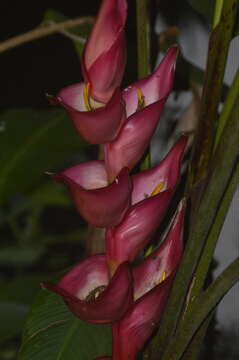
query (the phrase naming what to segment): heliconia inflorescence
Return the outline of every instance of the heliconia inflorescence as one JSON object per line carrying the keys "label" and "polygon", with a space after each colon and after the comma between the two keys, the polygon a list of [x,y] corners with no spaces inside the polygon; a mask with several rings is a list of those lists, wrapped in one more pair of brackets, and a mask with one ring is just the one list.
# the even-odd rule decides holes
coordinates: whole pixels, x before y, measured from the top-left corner
{"label": "heliconia inflorescence", "polygon": [[138,354],[159,323],[163,311],[183,252],[183,227],[186,204],[185,200],[181,200],[161,243],[147,256],[143,255],[158,227],[167,211],[181,174],[181,165],[187,142],[187,136],[182,135],[161,162],[150,169],[131,175],[130,172],[141,159],[150,142],[173,84],[178,48],[175,44],[169,49],[160,64],[152,74],[121,91],[119,87],[123,76],[126,59],[125,35],[124,28],[127,12],[127,0],[102,0],[101,7],[91,34],[86,44],[82,60],[82,67],[84,82],[68,86],[60,91],[56,96],[49,96],[49,102],[63,106],[80,135],[90,143],[103,145],[104,159],[80,163],[57,174],[50,174],[55,180],[66,185],[78,211],[87,222],[97,227],[105,228],[105,253],[90,256],[67,272],[56,284],[42,283],[43,287],[62,296],[70,311],[83,320],[94,323],[111,323],[113,344],[112,357],[102,357],[97,360],[135,360]]}

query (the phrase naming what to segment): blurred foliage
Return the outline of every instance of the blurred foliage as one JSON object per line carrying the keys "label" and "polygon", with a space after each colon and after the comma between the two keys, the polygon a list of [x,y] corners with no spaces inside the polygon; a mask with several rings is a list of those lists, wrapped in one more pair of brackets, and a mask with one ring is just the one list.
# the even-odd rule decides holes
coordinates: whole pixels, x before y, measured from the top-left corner
{"label": "blurred foliage", "polygon": [[[195,0],[188,0],[189,4],[199,13],[206,19],[209,24],[211,24],[213,23],[214,11],[216,3],[216,0],[209,0],[211,1],[205,0],[199,0],[201,1]],[[234,36],[237,36],[239,33],[239,14],[238,12],[237,20],[234,33]]]}
{"label": "blurred foliage", "polygon": [[[77,262],[82,258],[84,250],[83,242],[87,234],[87,230],[83,221],[79,215],[74,209],[69,196],[64,186],[56,183],[46,175],[44,171],[56,171],[74,163],[88,159],[90,155],[88,146],[74,129],[67,115],[63,110],[50,107],[46,109],[17,108],[0,112],[0,228],[1,236],[0,259],[0,317],[1,321],[0,332],[0,360],[12,360],[16,358],[23,326],[31,304],[39,289],[40,281],[49,279],[55,274]],[[88,23],[61,33],[73,42],[76,52],[80,57],[85,42],[92,25]],[[42,21],[42,25],[51,24],[64,21],[69,19],[55,10],[47,10]],[[77,334],[82,333],[82,345],[86,343],[87,330],[81,322]],[[61,308],[71,322],[73,317],[61,302]],[[28,359],[26,353],[30,350],[25,346],[21,358]],[[96,334],[101,333],[105,329],[97,328]],[[42,296],[47,298],[48,294],[44,291]],[[39,342],[39,338],[34,337],[33,341]],[[64,326],[63,335],[67,334]]]}
{"label": "blurred foliage", "polygon": [[[88,22],[87,22],[82,25],[75,27],[71,29],[62,31],[62,35],[63,34],[70,39],[71,39],[74,45],[76,51],[79,56],[81,56],[83,51],[84,47],[87,37],[91,30],[92,26],[93,25]],[[56,10],[52,9],[50,9],[46,11],[42,24],[44,25],[58,23],[65,21],[69,19]]]}
{"label": "blurred foliage", "polygon": [[20,192],[26,192],[35,188],[40,184],[46,170],[54,170],[65,161],[80,152],[86,147],[86,143],[84,142],[73,128],[69,120],[63,111],[58,109],[44,110],[36,110],[35,109],[16,109],[3,112],[0,117],[0,120],[4,127],[0,134],[0,161],[1,165],[0,172],[0,203],[4,202],[13,196]]}
{"label": "blurred foliage", "polygon": [[32,308],[27,320],[23,337],[23,342],[19,356],[19,360],[29,360],[27,359],[41,360],[45,358],[49,360],[64,359],[79,360],[77,359],[92,360],[98,356],[111,354],[111,345],[110,326],[106,325],[95,325],[86,323],[73,316],[58,295],[50,293],[43,289],[38,296]]}

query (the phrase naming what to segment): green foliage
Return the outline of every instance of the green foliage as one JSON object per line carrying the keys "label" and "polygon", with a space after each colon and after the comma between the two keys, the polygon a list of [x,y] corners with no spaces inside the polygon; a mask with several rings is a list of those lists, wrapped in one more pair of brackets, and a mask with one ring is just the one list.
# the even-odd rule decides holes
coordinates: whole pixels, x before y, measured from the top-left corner
{"label": "green foliage", "polygon": [[45,248],[46,247],[39,245],[33,247],[26,246],[22,247],[16,246],[11,246],[1,249],[0,254],[0,265],[3,266],[17,266],[15,267],[32,265],[43,255]]}
{"label": "green foliage", "polygon": [[[86,40],[92,28],[92,24],[88,22],[86,22],[83,24],[75,27],[68,30],[66,30],[62,31],[63,34],[70,39],[71,39],[74,45],[76,51],[79,56],[81,56],[83,51]],[[68,18],[59,12],[53,9],[48,9],[45,14],[43,20],[43,24],[52,24],[59,23],[65,21],[70,19]]]}
{"label": "green foliage", "polygon": [[[209,24],[213,24],[215,20],[215,15],[217,18],[221,18],[219,14],[214,14],[216,3],[218,2],[222,4],[229,0],[188,0],[189,4],[199,13],[206,19]],[[238,13],[234,34],[235,37],[239,34],[239,15]]]}
{"label": "green foliage", "polygon": [[19,336],[21,334],[24,323],[26,319],[26,316],[29,310],[29,304],[31,303],[36,292],[39,288],[39,283],[43,275],[35,274],[33,275],[25,275],[17,276],[14,280],[10,281],[9,280],[5,281],[1,280],[0,297],[0,314],[1,324],[4,324],[4,326],[0,326],[0,343],[15,336]]}
{"label": "green foliage", "polygon": [[44,172],[48,170],[55,171],[58,165],[63,166],[64,162],[72,156],[82,151],[86,145],[74,129],[72,125],[64,112],[58,109],[44,110],[44,111],[29,109],[14,109],[2,113],[0,119],[5,128],[0,134],[0,161],[1,165],[0,172],[0,203],[7,201],[11,197],[21,192],[25,192],[35,189],[43,180],[47,178]]}
{"label": "green foliage", "polygon": [[70,313],[59,296],[55,294],[51,294],[45,290],[41,290],[32,308],[27,320],[23,337],[23,343],[20,351],[19,360],[31,360],[29,359],[40,360],[44,359],[51,360],[80,360],[92,360],[98,356],[111,355],[111,346],[110,327],[106,325],[93,325],[81,321]]}
{"label": "green foliage", "polygon": [[20,334],[25,321],[26,315],[28,311],[28,306],[21,304],[12,302],[8,302],[0,301],[0,312],[1,324],[4,324],[4,326],[0,326],[0,342],[1,342],[7,339]]}

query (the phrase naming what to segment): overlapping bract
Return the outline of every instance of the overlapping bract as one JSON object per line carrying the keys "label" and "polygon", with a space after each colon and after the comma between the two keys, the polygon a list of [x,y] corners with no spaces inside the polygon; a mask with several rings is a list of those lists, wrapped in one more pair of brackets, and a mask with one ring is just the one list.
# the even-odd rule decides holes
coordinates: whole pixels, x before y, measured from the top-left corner
{"label": "overlapping bract", "polygon": [[102,0],[102,4],[95,24],[93,30],[90,35],[85,48],[82,64],[83,75],[85,82],[89,82],[92,88],[91,91],[93,98],[104,103],[108,101],[116,88],[120,86],[124,71],[126,60],[126,49],[124,29],[127,13],[127,4],[126,0]]}
{"label": "overlapping bract", "polygon": [[103,254],[89,257],[84,261],[74,267],[55,285],[43,283],[44,287],[61,295],[65,301],[72,313],[83,320],[94,323],[107,323],[115,321],[121,318],[133,301],[133,288],[132,275],[128,263],[122,263],[112,278],[109,278],[106,258]]}
{"label": "overlapping bract", "polygon": [[[117,268],[117,264],[126,261],[133,261],[140,251],[142,251],[154,233],[166,212],[175,188],[180,176],[181,162],[187,142],[187,136],[182,136],[164,159],[155,167],[132,176],[133,189],[132,194],[132,205],[126,213],[124,218],[120,224],[106,231],[106,243],[108,262],[111,268]],[[155,189],[157,190],[155,195],[149,195],[153,194]],[[161,192],[157,193],[158,189]]]}
{"label": "overlapping bract", "polygon": [[[130,172],[140,160],[150,142],[173,84],[178,48],[175,44],[167,52],[163,60],[151,75],[132,84],[121,92],[119,88],[124,71],[126,55],[124,28],[127,12],[127,0],[102,0],[102,4],[92,32],[85,47],[82,63],[84,82],[71,85],[63,89],[55,96],[49,96],[50,102],[63,106],[68,113],[76,129],[83,138],[90,143],[103,145],[104,153],[104,161],[90,161],[73,166],[57,174],[52,175],[54,179],[66,185],[79,212],[89,223],[97,227],[106,228],[106,253],[91,256],[73,268],[55,285],[43,283],[42,286],[61,295],[72,313],[83,320],[94,323],[112,323],[113,347],[112,352],[112,360],[134,360],[157,325],[163,311],[183,250],[183,222],[185,211],[185,202],[181,202],[161,245],[147,257],[143,257],[143,252],[155,233],[167,210],[180,177],[181,164],[187,141],[186,135],[181,137],[163,160],[156,166],[143,172],[130,176]],[[138,257],[138,265],[130,264]],[[107,360],[111,357],[103,357],[97,360]]]}

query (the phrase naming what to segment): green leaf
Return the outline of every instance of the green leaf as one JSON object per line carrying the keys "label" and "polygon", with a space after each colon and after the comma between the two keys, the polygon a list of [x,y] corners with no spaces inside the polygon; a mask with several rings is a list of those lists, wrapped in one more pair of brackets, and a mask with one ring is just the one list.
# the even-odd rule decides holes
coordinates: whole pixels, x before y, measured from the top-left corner
{"label": "green leaf", "polygon": [[58,295],[50,293],[45,290],[41,290],[36,300],[28,317],[23,335],[23,342],[19,356],[19,360],[31,360],[29,359],[40,360],[44,359],[51,360],[90,360],[94,359],[98,356],[111,355],[111,344],[110,327],[107,325],[95,325],[86,323],[73,316]]}
{"label": "green leaf", "polygon": [[29,308],[25,305],[12,302],[6,302],[0,301],[0,317],[2,326],[0,326],[0,342],[4,341],[7,339],[20,334]]}
{"label": "green leaf", "polygon": [[[70,39],[71,39],[75,47],[76,51],[79,55],[83,55],[82,54],[86,40],[91,31],[93,22],[91,23],[88,21],[83,24],[70,29],[62,31],[62,35],[63,34]],[[59,23],[70,19],[59,12],[53,9],[48,9],[45,14],[43,20],[43,24],[46,24],[44,25]]]}
{"label": "green leaf", "polygon": [[35,189],[46,177],[43,173],[48,170],[56,170],[57,166],[63,166],[64,162],[73,155],[79,154],[86,147],[85,143],[77,133],[64,112],[57,109],[39,111],[31,109],[16,109],[3,112],[0,117],[0,121],[5,125],[5,129],[0,134],[0,203],[5,202],[18,193],[25,192]]}
{"label": "green leaf", "polygon": [[4,326],[0,326],[0,341],[4,341],[11,338],[15,336],[19,336],[22,332],[23,327],[26,319],[26,316],[29,311],[30,306],[29,306],[36,294],[39,289],[39,284],[42,279],[43,275],[41,274],[36,274],[26,275],[22,274],[11,280],[1,281],[0,294],[0,318],[3,325],[4,322]]}

